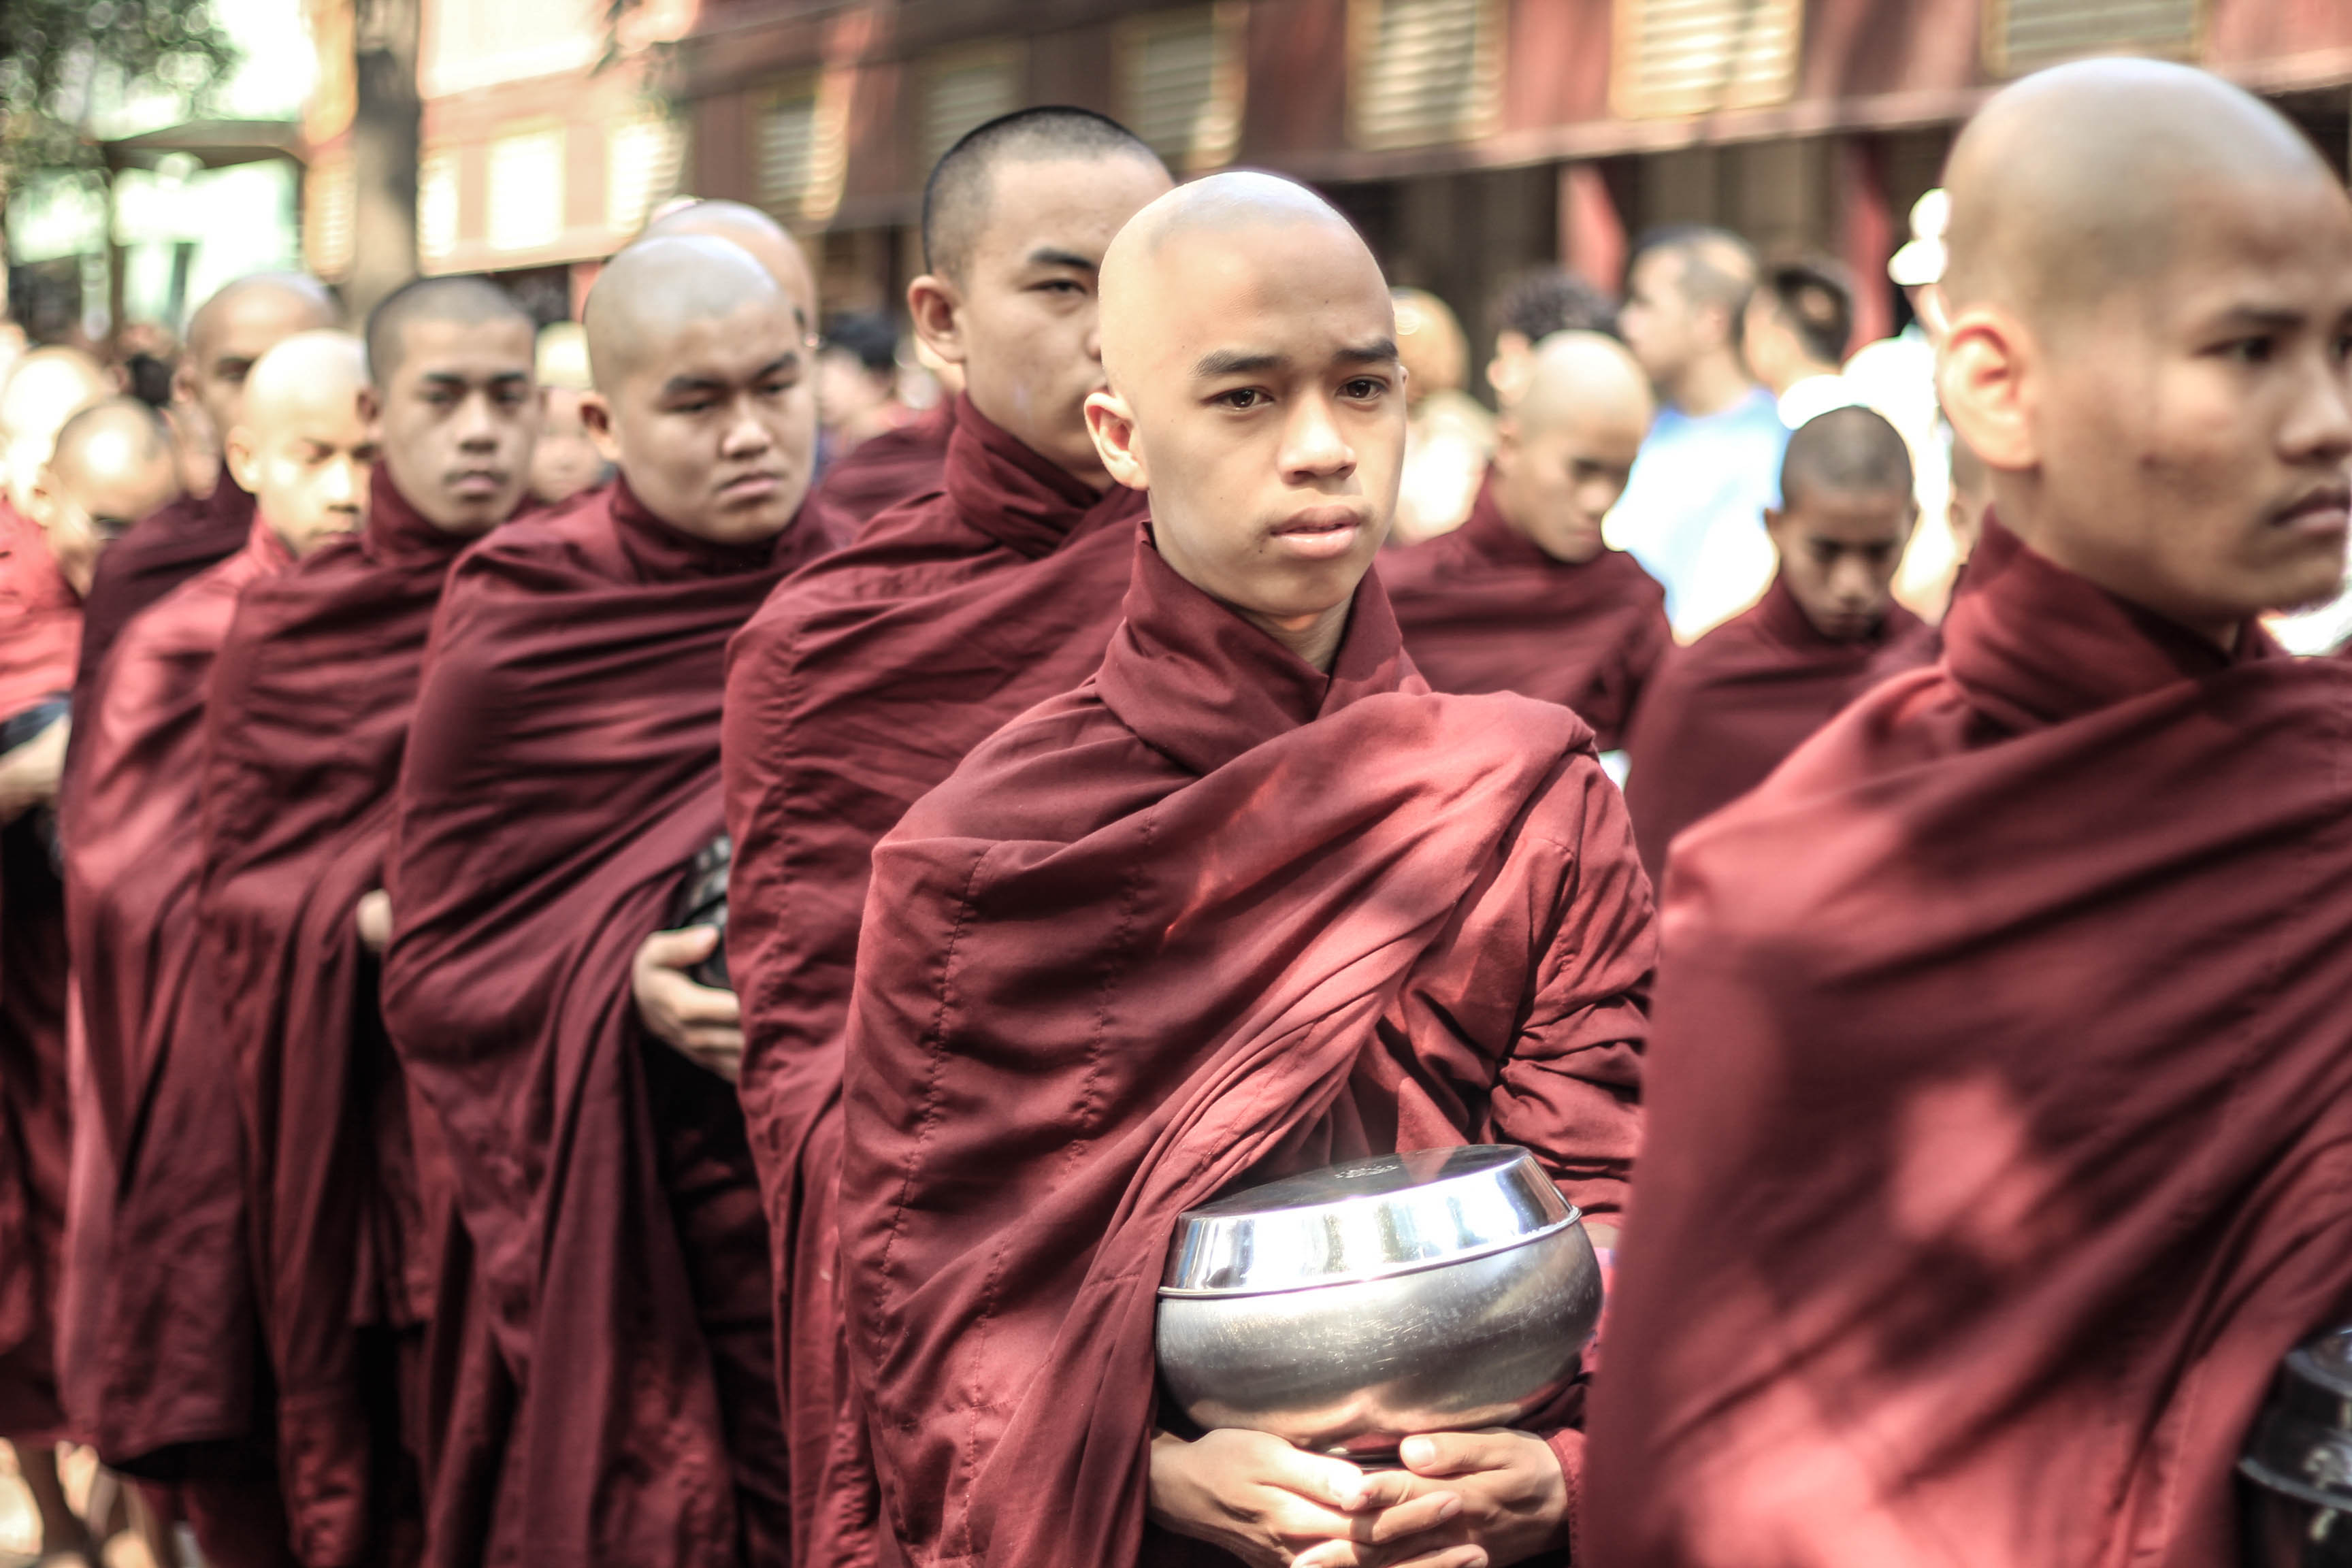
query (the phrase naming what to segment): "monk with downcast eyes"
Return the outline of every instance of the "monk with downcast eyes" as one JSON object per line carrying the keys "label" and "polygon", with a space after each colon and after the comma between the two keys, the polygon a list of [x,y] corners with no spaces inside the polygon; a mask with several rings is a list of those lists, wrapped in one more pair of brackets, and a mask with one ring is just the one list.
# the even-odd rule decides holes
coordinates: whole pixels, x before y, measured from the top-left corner
{"label": "monk with downcast eyes", "polygon": [[2283,657],[2256,617],[2330,596],[2342,580],[2352,479],[2352,204],[2294,126],[2238,88],[2179,66],[2114,60],[2057,68],[1997,94],[1955,145],[1939,391],[1957,434],[1990,473],[1992,510],[1946,622],[1941,663],[1883,684],[1805,744],[1762,787],[1677,839],[1668,860],[1648,1136],[1593,1423],[1590,1562],[1607,1568],[1759,1564],[2206,1565],[2238,1561],[2234,1464],[2284,1353],[2352,1312],[2352,668]]}
{"label": "monk with downcast eyes", "polygon": [[1554,333],[1529,358],[1525,386],[1499,426],[1496,456],[1463,528],[1382,560],[1382,570],[1411,657],[1437,690],[1467,693],[1508,690],[1568,705],[1594,728],[1602,751],[1617,749],[1642,688],[1672,643],[1662,589],[1629,554],[1605,547],[1601,522],[1622,491],[1655,409],[1647,377],[1622,345],[1599,332]]}
{"label": "monk with downcast eyes", "polygon": [[1211,1548],[1254,1564],[1502,1564],[1572,1543],[1582,1467],[1577,1390],[1523,1431],[1412,1437],[1401,1470],[1375,1476],[1252,1431],[1188,1432],[1154,1401],[1152,1299],[1177,1214],[1232,1186],[1362,1153],[1493,1139],[1528,1145],[1609,1239],[1633,1152],[1650,944],[1648,889],[1588,726],[1565,709],[1510,695],[1433,696],[1413,669],[1372,565],[1395,505],[1406,422],[1391,306],[1378,266],[1348,224],[1311,192],[1267,175],[1226,174],[1179,188],[1123,228],[1103,262],[1105,391],[1087,400],[1089,427],[1108,472],[1150,500],[1122,624],[1094,678],[1019,717],[976,750],[877,847],[848,1030],[840,1193],[850,1368],[868,1416],[889,1524],[906,1562],[1024,1567],[1188,1561]]}
{"label": "monk with downcast eyes", "polygon": [[[666,235],[633,245],[605,266],[584,311],[595,388],[583,414],[620,477],[562,510],[507,524],[465,554],[438,606],[397,791],[383,996],[386,1024],[432,1136],[446,1143],[512,1413],[500,1477],[467,1508],[437,1512],[435,1560],[532,1560],[652,1568],[723,1568],[790,1561],[766,1229],[734,1089],[733,994],[688,978],[664,937],[691,862],[722,829],[717,756],[724,644],[780,579],[832,543],[796,519],[808,485],[816,420],[805,341],[810,300],[730,241]],[[706,955],[717,933],[702,929],[688,962]]]}

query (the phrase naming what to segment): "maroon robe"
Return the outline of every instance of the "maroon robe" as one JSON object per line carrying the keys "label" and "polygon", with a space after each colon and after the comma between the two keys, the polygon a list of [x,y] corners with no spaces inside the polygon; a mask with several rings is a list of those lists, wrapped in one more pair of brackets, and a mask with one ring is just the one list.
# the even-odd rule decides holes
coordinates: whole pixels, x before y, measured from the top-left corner
{"label": "maroon robe", "polygon": [[1644,863],[1655,879],[1664,864],[1668,845],[1684,828],[1754,788],[1801,743],[1878,679],[1916,665],[1933,643],[1935,630],[1901,605],[1892,605],[1874,637],[1842,643],[1820,634],[1778,574],[1759,603],[1687,646],[1672,650],[1649,685],[1630,731],[1626,795]]}
{"label": "maroon robe", "polygon": [[1570,707],[1594,728],[1600,750],[1617,749],[1643,685],[1674,642],[1661,587],[1629,553],[1609,549],[1582,564],[1558,562],[1507,522],[1494,496],[1495,478],[1490,470],[1462,528],[1381,557],[1380,567],[1412,661],[1437,691],[1469,694],[1507,690]]}
{"label": "maroon robe", "polygon": [[88,689],[119,636],[133,616],[183,583],[237,552],[246,543],[254,523],[256,501],[230,475],[225,463],[210,497],[182,496],[142,520],[100,554],[86,603],[84,635],[73,688],[78,695]]}
{"label": "maroon robe", "polygon": [[307,1568],[345,1568],[414,1524],[415,1479],[403,1474],[401,1416],[415,1417],[416,1394],[398,1383],[433,1312],[439,1234],[426,1217],[455,1217],[449,1182],[421,1184],[402,1079],[375,1006],[375,967],[353,924],[360,898],[381,884],[394,795],[430,622],[451,563],[470,541],[419,516],[378,467],[364,535],[331,544],[280,577],[254,584],[243,595],[213,679],[203,795],[205,868],[200,900],[202,958],[218,979],[225,1064],[234,1071],[247,1147],[247,1195],[262,1327],[277,1397],[278,1455],[296,1552]]}
{"label": "maroon robe", "polygon": [[490,1521],[489,1554],[538,1563],[713,1568],[783,1561],[786,1514],[766,1229],[734,1089],[642,1030],[631,994],[631,960],[646,937],[669,924],[689,860],[722,829],[718,757],[725,644],[782,576],[832,542],[796,525],[775,541],[731,547],[688,536],[648,513],[624,481],[562,512],[507,525],[469,552],[453,574],[433,630],[398,792],[390,879],[396,930],[383,969],[383,1012],[405,1070],[447,1145],[504,1360],[518,1389],[505,1489]]}
{"label": "maroon robe", "polygon": [[[58,1387],[55,1352],[70,1146],[66,1044],[67,956],[61,887],[50,855],[47,809],[36,809],[0,828],[0,1439],[46,1445],[68,1435]],[[39,530],[0,500],[0,720],[25,713],[69,692],[80,624],[78,600],[59,572]]]}
{"label": "maroon robe", "polygon": [[786,1416],[792,1431],[796,1562],[844,1565],[873,1560],[877,1510],[862,1423],[840,1383],[834,1202],[838,1183],[840,1050],[872,847],[915,800],[949,775],[969,749],[1029,705],[1075,686],[1095,669],[1118,617],[1143,498],[1122,488],[1099,495],[963,403],[950,446],[943,489],[876,519],[855,544],[788,581],[738,638],[730,653],[723,756],[729,826],[735,840],[728,937],[731,973],[745,1009],[748,1056],[742,1090],[776,1241]]}
{"label": "maroon robe", "polygon": [[78,1008],[75,1153],[64,1363],[68,1410],[109,1463],[152,1479],[191,1481],[185,1500],[208,1556],[226,1563],[284,1562],[283,1521],[266,1469],[267,1411],[258,1407],[257,1341],[234,1080],[222,1049],[211,973],[199,957],[195,910],[202,864],[200,792],[207,686],[243,588],[289,569],[293,558],[277,534],[257,517],[244,549],[160,600],[126,629],[76,713],[80,752],[63,814],[67,899]]}
{"label": "maroon robe", "polygon": [[1990,523],[1945,628],[1945,663],[1887,683],[1854,705],[1764,785],[1679,841],[1666,884],[1649,1129],[1593,1426],[1590,1561],[1602,1568],[1773,1564],[2196,1565],[2233,1563],[2233,1461],[2284,1353],[2352,1309],[2352,677],[2339,661],[2288,659],[2252,626],[2235,657],[2100,591]]}
{"label": "maroon robe", "polygon": [[[908,1562],[1034,1568],[1077,1563],[1118,1568],[1195,1550],[1145,1531],[1148,1450],[1155,1421],[1154,1296],[1176,1215],[1235,1184],[1370,1152],[1494,1141],[1529,1145],[1571,1200],[1597,1216],[1619,1212],[1638,1133],[1638,1077],[1652,950],[1650,897],[1618,795],[1572,712],[1513,695],[1434,696],[1411,669],[1377,576],[1367,576],[1328,677],[1183,581],[1141,542],[1123,625],[1093,680],[1026,713],[983,743],[877,848],[848,1034],[840,1226],[852,1370],[869,1411],[885,1500]],[[1582,1437],[1564,1429],[1553,1440],[1575,1498]]]}
{"label": "maroon robe", "polygon": [[825,469],[803,510],[803,522],[814,521],[827,535],[852,540],[871,521],[901,504],[940,493],[943,484],[950,438],[955,424],[956,400],[944,399],[912,421],[866,440]]}

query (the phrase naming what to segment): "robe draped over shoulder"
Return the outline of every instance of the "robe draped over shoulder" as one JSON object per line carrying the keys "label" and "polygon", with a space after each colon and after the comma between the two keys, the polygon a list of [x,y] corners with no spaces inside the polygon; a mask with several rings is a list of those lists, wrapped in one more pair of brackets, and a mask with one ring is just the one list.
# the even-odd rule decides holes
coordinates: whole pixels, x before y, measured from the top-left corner
{"label": "robe draped over shoulder", "polygon": [[814,521],[824,532],[845,541],[854,540],[868,522],[908,502],[939,494],[943,487],[949,444],[955,422],[956,401],[945,399],[908,423],[869,438],[824,470],[803,510],[803,525]]}
{"label": "robe draped over shoulder", "polygon": [[87,689],[131,618],[189,579],[236,552],[246,543],[255,521],[256,500],[223,467],[215,489],[208,497],[179,497],[136,523],[100,554],[85,606],[85,628],[73,687],[78,694]]}

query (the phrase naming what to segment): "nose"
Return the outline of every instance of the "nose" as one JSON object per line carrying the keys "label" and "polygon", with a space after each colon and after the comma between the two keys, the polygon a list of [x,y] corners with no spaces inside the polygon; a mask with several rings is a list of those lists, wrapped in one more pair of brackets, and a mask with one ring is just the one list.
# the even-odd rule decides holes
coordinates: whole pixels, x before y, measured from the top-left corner
{"label": "nose", "polygon": [[1334,416],[1333,406],[1327,396],[1310,394],[1297,400],[1286,426],[1279,467],[1293,482],[1345,478],[1356,467],[1357,456]]}
{"label": "nose", "polygon": [[497,421],[493,418],[487,394],[478,393],[464,399],[458,410],[457,434],[460,450],[481,452],[494,449],[497,443]]}
{"label": "nose", "polygon": [[729,458],[740,460],[756,457],[773,445],[773,437],[751,401],[747,399],[737,402],[734,416],[722,441],[721,454]]}
{"label": "nose", "polygon": [[329,506],[355,510],[362,482],[362,466],[357,458],[346,454],[331,463],[322,479],[324,500]]}
{"label": "nose", "polygon": [[1872,563],[1858,552],[1847,552],[1840,554],[1830,569],[1830,584],[1833,596],[1842,604],[1862,609],[1876,602],[1882,589]]}

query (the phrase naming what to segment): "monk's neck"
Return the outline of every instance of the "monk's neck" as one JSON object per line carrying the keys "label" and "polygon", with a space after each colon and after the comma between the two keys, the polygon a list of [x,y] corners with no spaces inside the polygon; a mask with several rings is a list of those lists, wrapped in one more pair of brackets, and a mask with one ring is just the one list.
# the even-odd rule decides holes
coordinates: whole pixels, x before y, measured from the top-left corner
{"label": "monk's neck", "polygon": [[1313,616],[1276,617],[1234,605],[1238,615],[1263,631],[1301,660],[1326,675],[1330,671],[1346,630],[1350,602],[1345,602]]}
{"label": "monk's neck", "polygon": [[2250,617],[2202,614],[2151,602],[2158,596],[2146,592],[2137,584],[2116,580],[2123,575],[2075,546],[2070,531],[2037,525],[2037,520],[2013,507],[2000,509],[2001,520],[2028,547],[2046,560],[2134,607],[2178,626],[2227,655],[2234,655],[2241,647]]}

